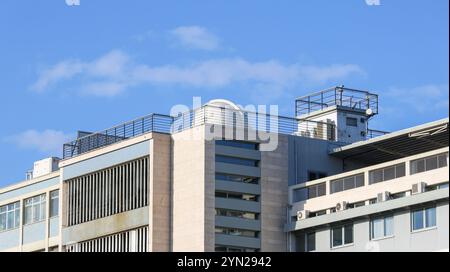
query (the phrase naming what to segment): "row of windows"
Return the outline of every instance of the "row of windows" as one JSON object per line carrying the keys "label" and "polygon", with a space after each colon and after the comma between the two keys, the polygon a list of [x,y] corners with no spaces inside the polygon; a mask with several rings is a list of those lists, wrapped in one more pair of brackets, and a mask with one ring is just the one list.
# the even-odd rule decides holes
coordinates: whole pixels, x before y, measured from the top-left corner
{"label": "row of windows", "polygon": [[384,168],[375,170],[369,172],[369,184],[373,184],[398,178],[405,176],[405,163],[395,165]]}
{"label": "row of windows", "polygon": [[226,163],[240,165],[247,166],[258,167],[259,163],[259,161],[257,160],[248,159],[233,157],[220,155],[216,155],[215,157],[215,161],[221,163]]}
{"label": "row of windows", "polygon": [[69,226],[74,225],[119,213],[143,207],[148,205],[148,157],[140,159],[73,179],[66,182],[68,194],[67,201],[68,208],[67,221]]}
{"label": "row of windows", "polygon": [[260,249],[246,248],[242,247],[238,247],[222,245],[217,245],[216,243],[215,248],[215,252],[258,252],[259,250]]}
{"label": "row of windows", "polygon": [[226,209],[222,209],[216,208],[215,211],[215,215],[218,216],[234,217],[238,218],[254,220],[258,220],[259,216],[259,213],[248,212],[242,211],[230,210]]}
{"label": "row of windows", "polygon": [[330,186],[330,190],[331,194],[360,187],[364,186],[364,176],[363,174],[360,174],[356,175],[331,181]]}
{"label": "row of windows", "polygon": [[258,200],[258,195],[240,193],[232,192],[226,192],[216,191],[215,193],[215,197],[226,198],[231,199],[235,199],[249,201],[253,201],[257,202]]}
{"label": "row of windows", "polygon": [[215,142],[217,145],[228,146],[246,149],[254,150],[258,150],[259,148],[259,144],[257,143],[245,142],[241,141],[225,140],[216,140]]}
{"label": "row of windows", "polygon": [[258,238],[259,236],[259,231],[246,230],[242,229],[233,228],[217,227],[215,229],[215,233],[218,234],[222,234],[234,236],[249,237],[254,238]]}
{"label": "row of windows", "polygon": [[[431,228],[436,226],[436,207],[428,207],[414,210],[411,213],[411,231],[416,231],[424,229]],[[378,239],[394,236],[394,218],[392,214],[387,216],[379,217],[375,218],[370,221],[370,239]],[[332,227],[330,231],[330,236],[331,240],[330,243],[332,248],[336,248],[347,245],[353,244],[354,240],[354,232],[353,223]],[[315,232],[308,232],[297,236],[297,251],[314,251],[316,247],[315,236]]]}
{"label": "row of windows", "polygon": [[[23,217],[24,224],[29,224],[41,221],[46,218],[46,194],[42,194],[24,200],[24,219]],[[13,229],[19,227],[20,223],[20,202],[16,202],[14,203],[8,204],[0,207],[0,231],[8,230]],[[57,216],[59,211],[59,190],[55,190],[50,192],[49,214],[51,218],[52,217]]]}
{"label": "row of windows", "polygon": [[235,182],[239,182],[253,184],[258,184],[259,182],[259,178],[254,177],[250,177],[235,175],[228,174],[216,173],[215,175],[215,179],[218,180],[228,181]]}
{"label": "row of windows", "polygon": [[410,169],[411,174],[414,174],[432,170],[439,168],[446,167],[447,165],[448,157],[448,153],[442,153],[444,154],[440,154],[427,157],[412,161],[411,160]]}
{"label": "row of windows", "polygon": [[[410,162],[411,167],[410,171],[411,175],[440,168],[447,166],[448,157],[448,153],[440,154],[416,160]],[[402,177],[406,175],[405,163],[401,163],[396,165],[369,171],[369,185],[394,179]],[[360,174],[330,181],[330,194],[336,193],[364,186],[365,182],[364,174]],[[293,202],[297,202],[325,195],[325,183],[314,185],[304,188],[294,190]],[[310,180],[321,178],[315,172],[311,172]],[[325,173],[321,176],[324,177]]]}

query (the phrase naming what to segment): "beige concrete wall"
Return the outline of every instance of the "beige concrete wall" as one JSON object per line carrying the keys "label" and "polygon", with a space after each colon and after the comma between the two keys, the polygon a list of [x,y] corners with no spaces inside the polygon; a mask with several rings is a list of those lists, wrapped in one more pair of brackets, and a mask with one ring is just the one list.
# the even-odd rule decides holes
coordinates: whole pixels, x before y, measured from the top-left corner
{"label": "beige concrete wall", "polygon": [[172,135],[173,145],[173,170],[172,174],[173,184],[172,236],[173,246],[172,251],[214,251],[214,245],[214,143],[204,139],[205,131],[205,126],[199,126],[194,128]]}
{"label": "beige concrete wall", "polygon": [[149,247],[149,251],[164,251],[166,252],[170,250],[171,237],[170,233],[171,227],[170,221],[171,207],[171,135],[153,133],[150,143],[149,184]]}
{"label": "beige concrete wall", "polygon": [[284,232],[284,223],[286,222],[288,187],[288,137],[283,135],[279,135],[277,150],[270,152],[261,152],[261,251],[265,252],[272,251],[286,251],[286,235]]}

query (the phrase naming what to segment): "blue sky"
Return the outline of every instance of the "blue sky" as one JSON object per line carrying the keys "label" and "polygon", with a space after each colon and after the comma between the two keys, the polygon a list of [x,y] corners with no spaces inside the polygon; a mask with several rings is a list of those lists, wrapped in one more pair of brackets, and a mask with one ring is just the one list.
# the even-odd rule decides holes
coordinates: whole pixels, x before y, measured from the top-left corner
{"label": "blue sky", "polygon": [[129,1],[81,0],[79,6],[67,6],[64,0],[41,1],[21,0],[3,0],[0,9],[0,88],[1,92],[0,121],[0,186],[23,180],[25,171],[31,168],[33,161],[52,155],[61,156],[61,143],[74,137],[77,130],[97,131],[152,112],[167,113],[174,104],[191,105],[193,96],[201,96],[203,102],[216,97],[230,99],[240,104],[278,104],[283,115],[293,115],[295,97],[336,85],[369,90],[380,94],[380,114],[369,125],[374,128],[392,131],[447,117],[449,105],[449,57],[448,0],[381,0],[380,6],[368,6],[365,0],[332,1],[328,0],[248,1],[158,1],[139,0]]}

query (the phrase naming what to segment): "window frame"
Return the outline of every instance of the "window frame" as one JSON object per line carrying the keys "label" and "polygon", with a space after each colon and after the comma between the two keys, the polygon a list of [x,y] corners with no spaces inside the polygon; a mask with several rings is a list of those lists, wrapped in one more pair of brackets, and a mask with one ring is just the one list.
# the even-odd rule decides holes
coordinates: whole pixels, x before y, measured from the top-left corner
{"label": "window frame", "polygon": [[[47,219],[47,208],[46,204],[47,200],[46,193],[43,193],[23,200],[23,206],[24,211],[23,216],[23,225],[28,225],[36,223],[41,222]],[[40,214],[39,219],[35,219],[35,206],[39,206],[39,210]],[[27,209],[31,209],[30,217],[30,221],[26,220],[28,219],[27,214]],[[38,196],[40,198],[39,199],[36,203],[35,200]],[[32,201],[31,203],[27,203],[28,200]]]}
{"label": "window frame", "polygon": [[[385,216],[371,218],[370,223],[369,232],[370,230],[370,240],[375,240],[373,241],[391,238],[395,236],[395,223],[394,218],[395,218],[393,214],[388,214],[390,215],[383,215]],[[382,220],[383,235],[379,237],[374,237],[374,224],[375,220]],[[390,218],[392,221],[392,233],[390,234],[386,234],[386,223],[388,218]]]}
{"label": "window frame", "polygon": [[[429,207],[424,207],[418,208],[411,210],[410,215],[410,229],[411,233],[413,233],[430,230],[438,228],[437,227],[437,207],[435,206],[427,206]],[[427,211],[429,210],[434,210],[434,225],[428,226],[427,217]],[[421,213],[422,220],[421,225],[423,227],[415,229],[415,219],[414,214],[417,213]]]}
{"label": "window frame", "polygon": [[[331,249],[337,249],[354,245],[354,223],[352,222],[353,223],[349,223],[336,226],[330,228],[330,243]],[[341,237],[341,244],[335,246],[334,243],[334,231],[335,229],[338,230],[340,229]],[[346,243],[346,230],[345,232],[347,226],[351,226],[352,233],[352,237],[351,238],[352,242],[348,243]]]}
{"label": "window frame", "polygon": [[[57,189],[49,192],[49,209],[48,214],[50,219],[51,218],[58,217],[59,215],[59,189]],[[57,199],[56,204],[56,214],[54,214],[52,213],[53,209],[53,200],[56,199]],[[52,194],[55,194],[56,192],[56,197]]]}
{"label": "window frame", "polygon": [[[410,175],[413,175],[430,171],[446,167],[448,166],[448,161],[449,153],[447,152],[443,152],[445,153],[441,153],[430,156],[425,157],[410,161]],[[437,164],[437,168],[427,169],[427,162],[428,160],[436,158]],[[421,171],[419,170],[418,163],[423,164],[423,170]],[[445,163],[441,165],[441,160],[442,156]],[[412,165],[417,164],[416,167]],[[414,173],[413,169],[414,170],[416,171]]]}
{"label": "window frame", "polygon": [[[5,227],[4,229],[0,229],[0,232],[3,232],[13,230],[19,228],[21,224],[20,212],[20,201],[17,201],[10,203],[0,206],[0,217],[4,216],[5,223]],[[12,214],[12,226],[10,225],[11,223],[9,219],[9,214]],[[4,211],[1,211],[3,207]],[[12,206],[12,208],[9,207]]]}

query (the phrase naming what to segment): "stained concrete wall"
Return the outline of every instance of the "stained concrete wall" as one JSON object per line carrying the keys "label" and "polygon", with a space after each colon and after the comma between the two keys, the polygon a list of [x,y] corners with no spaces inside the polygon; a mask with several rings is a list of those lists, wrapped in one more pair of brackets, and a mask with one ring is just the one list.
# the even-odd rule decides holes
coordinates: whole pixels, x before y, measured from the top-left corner
{"label": "stained concrete wall", "polygon": [[171,241],[171,222],[170,224],[171,209],[171,135],[154,133],[152,139],[150,142],[150,151],[149,176],[149,221],[149,250],[153,252],[160,251],[166,252],[170,250]]}
{"label": "stained concrete wall", "polygon": [[173,187],[172,233],[173,251],[214,251],[214,205],[214,141],[205,141],[205,126],[199,126],[194,128],[172,135],[173,145],[173,170],[172,175]]}
{"label": "stained concrete wall", "polygon": [[267,152],[261,152],[261,214],[261,251],[286,251],[287,241],[286,234],[284,231],[284,221],[286,223],[288,190],[288,157],[289,143],[288,136],[278,135],[278,146],[275,151]]}

